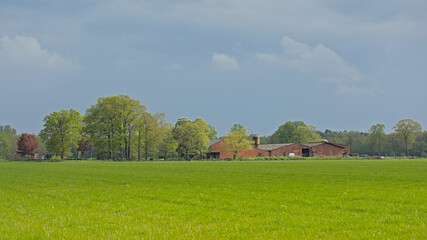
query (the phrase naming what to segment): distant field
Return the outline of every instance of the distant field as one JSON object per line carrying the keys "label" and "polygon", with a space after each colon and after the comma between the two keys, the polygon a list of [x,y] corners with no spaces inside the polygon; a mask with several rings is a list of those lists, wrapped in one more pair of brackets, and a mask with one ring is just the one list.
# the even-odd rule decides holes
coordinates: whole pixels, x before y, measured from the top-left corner
{"label": "distant field", "polygon": [[246,162],[99,162],[31,163],[20,162],[0,163],[0,239],[148,239],[305,239],[327,238],[341,239],[427,239],[427,160],[394,160],[360,161],[280,161]]}

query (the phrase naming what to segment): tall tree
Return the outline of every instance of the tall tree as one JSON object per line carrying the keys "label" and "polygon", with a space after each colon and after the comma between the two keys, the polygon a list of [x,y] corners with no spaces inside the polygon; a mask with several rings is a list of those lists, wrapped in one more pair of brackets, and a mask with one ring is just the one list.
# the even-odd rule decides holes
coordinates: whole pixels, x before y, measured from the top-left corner
{"label": "tall tree", "polygon": [[213,125],[208,124],[209,131],[208,132],[208,136],[210,140],[214,140],[217,139],[217,132],[215,128],[216,127],[211,126]]}
{"label": "tall tree", "polygon": [[161,146],[163,154],[164,154],[164,159],[167,160],[169,155],[176,155],[177,153],[176,151],[178,147],[178,143],[174,137],[173,130],[173,124],[169,123],[165,126],[165,132],[164,139]]}
{"label": "tall tree", "polygon": [[227,132],[224,137],[226,149],[233,154],[233,159],[236,159],[237,156],[244,151],[252,149],[251,141],[249,139],[248,132],[246,128],[239,124],[234,124],[234,125],[230,130],[230,132]]}
{"label": "tall tree", "polygon": [[44,117],[44,127],[41,131],[39,135],[46,143],[47,150],[55,154],[60,156],[63,162],[65,160],[65,156],[71,154],[71,148],[76,147],[78,142],[81,138],[82,122],[82,116],[78,112],[73,109],[68,110],[62,110],[58,112],[54,112]]}
{"label": "tall tree", "polygon": [[102,97],[98,98],[97,103],[86,110],[86,116],[84,120],[85,126],[85,132],[93,143],[99,156],[106,156],[110,159],[122,158],[127,159],[131,159],[132,147],[132,135],[134,134],[138,119],[142,112],[145,112],[146,107],[140,103],[140,101],[133,99],[126,95],[120,95],[118,96]]}
{"label": "tall tree", "polygon": [[209,148],[210,136],[214,137],[213,136],[214,132],[210,132],[213,130],[209,126],[204,120],[200,118],[196,118],[194,122],[192,124],[194,128],[194,134],[193,138],[194,142],[194,149],[198,159],[199,159],[205,158],[207,151],[208,153]]}
{"label": "tall tree", "polygon": [[409,150],[413,148],[412,147],[415,142],[416,134],[422,131],[422,127],[421,124],[411,119],[403,119],[399,121],[398,122],[393,128],[398,135],[400,136],[404,143],[406,155],[409,156]]}
{"label": "tall tree", "polygon": [[309,142],[313,142],[321,140],[320,135],[316,131],[315,127],[311,125],[307,125],[302,121],[289,121],[279,127],[270,137],[267,137],[269,143],[296,143]]}
{"label": "tall tree", "polygon": [[0,158],[8,159],[12,159],[17,151],[17,141],[18,137],[16,134],[16,129],[12,128],[9,124],[4,126],[0,125]]}
{"label": "tall tree", "polygon": [[378,124],[371,126],[370,131],[370,136],[369,134],[370,141],[376,152],[379,157],[381,154],[381,150],[382,150],[386,140],[386,135],[384,129],[385,129],[385,125],[381,124]]}
{"label": "tall tree", "polygon": [[190,156],[194,153],[194,137],[193,139],[195,129],[193,128],[191,120],[190,120],[186,118],[179,118],[176,123],[174,127],[173,132],[174,137],[178,144],[177,150],[176,150],[179,156],[184,159],[188,160]]}
{"label": "tall tree", "polygon": [[12,144],[7,134],[0,132],[0,159],[12,159],[13,157]]}
{"label": "tall tree", "polygon": [[0,124],[0,132],[3,133],[7,134],[16,135],[16,129],[11,127],[10,125],[1,126]]}
{"label": "tall tree", "polygon": [[157,135],[159,126],[156,117],[151,114],[147,112],[143,112],[139,117],[136,130],[137,140],[138,148],[137,146],[138,154],[138,160],[142,159],[141,158],[141,151],[143,151],[145,160],[147,160],[150,153],[156,152],[157,142]]}
{"label": "tall tree", "polygon": [[146,107],[141,104],[139,100],[133,99],[126,95],[120,95],[116,97],[119,105],[119,109],[117,109],[120,113],[120,118],[122,125],[122,134],[124,145],[123,157],[128,160],[131,158],[131,145],[132,147],[131,141],[133,132],[137,125],[137,120],[141,113],[145,111]]}
{"label": "tall tree", "polygon": [[18,140],[17,145],[18,150],[17,152],[18,154],[30,157],[34,157],[38,150],[39,145],[37,140],[37,136],[35,134],[23,133],[22,133]]}
{"label": "tall tree", "polygon": [[299,126],[294,130],[292,139],[293,141],[291,142],[299,143],[314,142],[318,142],[322,140],[320,136],[316,131],[315,127],[311,125],[307,125],[303,126]]}

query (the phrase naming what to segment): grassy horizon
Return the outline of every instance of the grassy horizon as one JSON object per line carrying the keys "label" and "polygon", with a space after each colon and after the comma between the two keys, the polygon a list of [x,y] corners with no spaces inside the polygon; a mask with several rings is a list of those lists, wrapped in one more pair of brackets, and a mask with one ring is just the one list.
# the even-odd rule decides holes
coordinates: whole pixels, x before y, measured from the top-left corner
{"label": "grassy horizon", "polygon": [[309,238],[356,239],[362,238],[419,239],[426,238],[426,200],[427,160],[418,160],[295,161],[213,162],[72,162],[58,163],[12,162],[0,164],[0,239],[77,239],[126,239],[130,238],[161,239],[293,239]]}

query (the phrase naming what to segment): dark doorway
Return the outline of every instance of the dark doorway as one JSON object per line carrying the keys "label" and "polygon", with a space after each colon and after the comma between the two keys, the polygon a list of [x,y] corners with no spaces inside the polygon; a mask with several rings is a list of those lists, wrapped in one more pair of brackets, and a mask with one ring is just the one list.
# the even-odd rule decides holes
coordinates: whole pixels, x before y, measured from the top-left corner
{"label": "dark doorway", "polygon": [[309,149],[302,149],[302,157],[309,157],[310,156],[310,152]]}
{"label": "dark doorway", "polygon": [[207,159],[219,159],[220,157],[220,153],[218,152],[210,152],[212,153],[207,153]]}

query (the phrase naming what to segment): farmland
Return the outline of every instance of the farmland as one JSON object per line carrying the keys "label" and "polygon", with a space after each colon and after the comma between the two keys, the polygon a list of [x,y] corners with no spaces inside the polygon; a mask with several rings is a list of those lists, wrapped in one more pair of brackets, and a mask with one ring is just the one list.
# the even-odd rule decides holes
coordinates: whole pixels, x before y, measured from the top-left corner
{"label": "farmland", "polygon": [[129,238],[162,239],[286,239],[319,238],[346,239],[373,238],[388,239],[425,239],[427,234],[427,160],[389,160],[329,161],[312,160],[308,161],[198,162],[116,162],[74,161],[62,163],[11,162],[7,163],[0,162],[0,239],[125,239]]}

